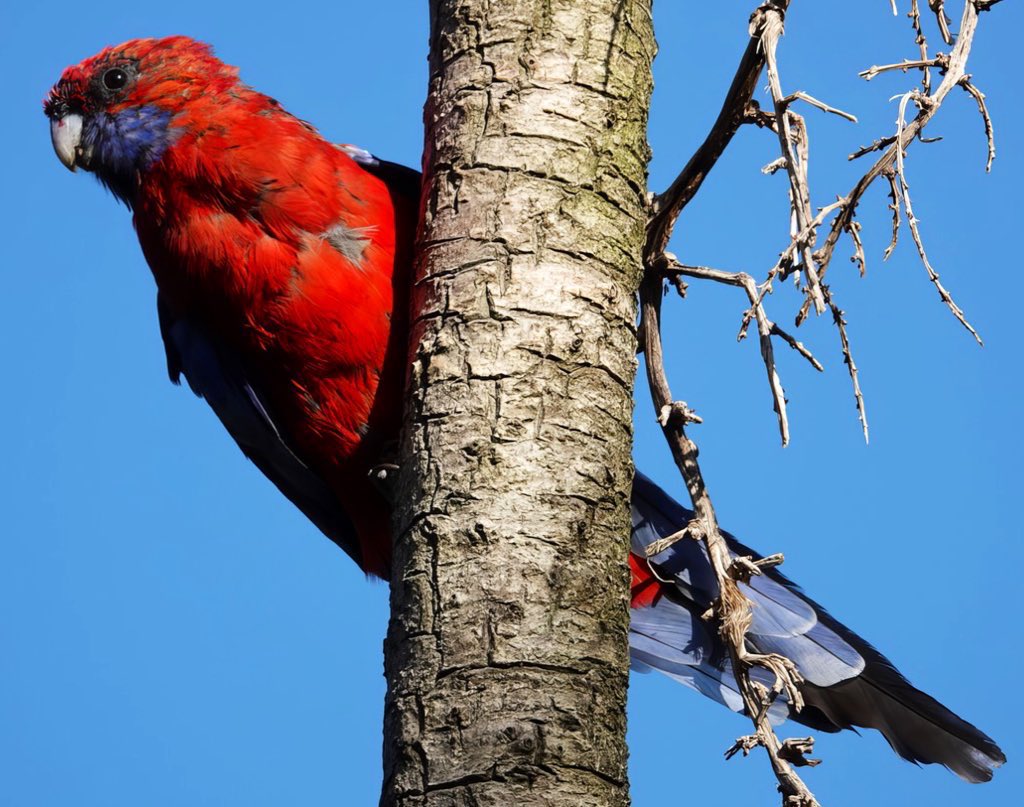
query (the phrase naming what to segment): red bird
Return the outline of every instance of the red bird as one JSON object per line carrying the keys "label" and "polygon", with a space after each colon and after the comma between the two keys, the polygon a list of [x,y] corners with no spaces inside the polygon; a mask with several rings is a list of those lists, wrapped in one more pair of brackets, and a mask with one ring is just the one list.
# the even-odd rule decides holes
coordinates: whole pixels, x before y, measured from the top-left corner
{"label": "red bird", "polygon": [[[131,41],[104,51],[65,71],[44,102],[55,151],[66,167],[87,169],[133,211],[133,222],[158,288],[157,305],[171,381],[185,377],[195,393],[205,398],[246,455],[325,533],[369,573],[388,578],[391,552],[389,502],[368,479],[371,469],[388,461],[399,432],[407,341],[406,309],[419,193],[419,174],[350,146],[333,145],[270,98],[248,87],[203,44],[181,36]],[[781,698],[771,711],[828,732],[857,725],[878,728],[901,757],[943,764],[968,781],[986,781],[1006,757],[989,737],[910,684],[885,657],[773,570],[743,587],[756,606],[749,641],[756,651],[782,653],[794,661],[804,676],[805,708],[796,715]],[[719,638],[700,617],[718,593],[700,544],[680,541],[647,561],[642,548],[682,527],[693,515],[640,474],[633,489],[633,615],[630,634],[632,665],[642,671],[656,669],[738,711],[743,708]],[[730,538],[735,554],[757,554]]]}

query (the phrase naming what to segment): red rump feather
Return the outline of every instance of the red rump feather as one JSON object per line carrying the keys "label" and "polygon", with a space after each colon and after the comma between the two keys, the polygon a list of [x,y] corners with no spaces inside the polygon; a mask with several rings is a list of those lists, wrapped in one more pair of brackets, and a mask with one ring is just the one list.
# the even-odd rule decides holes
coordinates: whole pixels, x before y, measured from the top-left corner
{"label": "red rump feather", "polygon": [[631,608],[641,608],[653,606],[663,595],[662,584],[654,574],[649,563],[630,552],[629,557],[629,563],[631,574]]}

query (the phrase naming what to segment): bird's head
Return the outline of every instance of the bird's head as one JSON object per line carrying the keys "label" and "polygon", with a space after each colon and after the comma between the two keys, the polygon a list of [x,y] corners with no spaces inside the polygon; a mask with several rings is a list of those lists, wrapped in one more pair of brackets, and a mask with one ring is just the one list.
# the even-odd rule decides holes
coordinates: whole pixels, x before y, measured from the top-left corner
{"label": "bird's head", "polygon": [[131,206],[139,175],[159,159],[166,149],[180,136],[186,123],[183,114],[190,102],[199,99],[208,103],[240,86],[236,71],[213,56],[211,47],[182,35],[158,39],[136,39],[104,50],[74,66],[68,67],[44,100],[44,111],[50,122],[53,147],[60,161],[72,171],[80,168],[92,172],[121,199]]}

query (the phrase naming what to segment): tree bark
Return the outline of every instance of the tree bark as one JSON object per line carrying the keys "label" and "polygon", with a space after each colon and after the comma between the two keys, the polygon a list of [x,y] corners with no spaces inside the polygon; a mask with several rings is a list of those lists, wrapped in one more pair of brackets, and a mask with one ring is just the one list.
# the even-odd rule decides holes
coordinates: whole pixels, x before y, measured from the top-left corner
{"label": "tree bark", "polygon": [[627,805],[625,705],[628,676],[628,543],[632,394],[635,366],[635,306],[646,215],[646,128],[654,50],[650,0],[432,0],[430,82],[426,112],[425,200],[412,307],[412,361],[398,490],[391,622],[385,647],[387,680],[382,805]]}

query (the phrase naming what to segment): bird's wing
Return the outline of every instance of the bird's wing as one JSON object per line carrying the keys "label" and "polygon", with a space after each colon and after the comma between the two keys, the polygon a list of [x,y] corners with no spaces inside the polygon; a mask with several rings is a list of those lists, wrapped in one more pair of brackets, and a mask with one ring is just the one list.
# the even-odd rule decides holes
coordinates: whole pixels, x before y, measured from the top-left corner
{"label": "bird's wing", "polygon": [[178,384],[183,373],[194,394],[205,399],[246,456],[325,534],[361,565],[361,550],[354,528],[327,484],[295,454],[275,423],[260,392],[247,376],[239,361],[194,323],[184,318],[175,317],[158,294],[157,302],[161,332],[165,347],[169,377]]}

